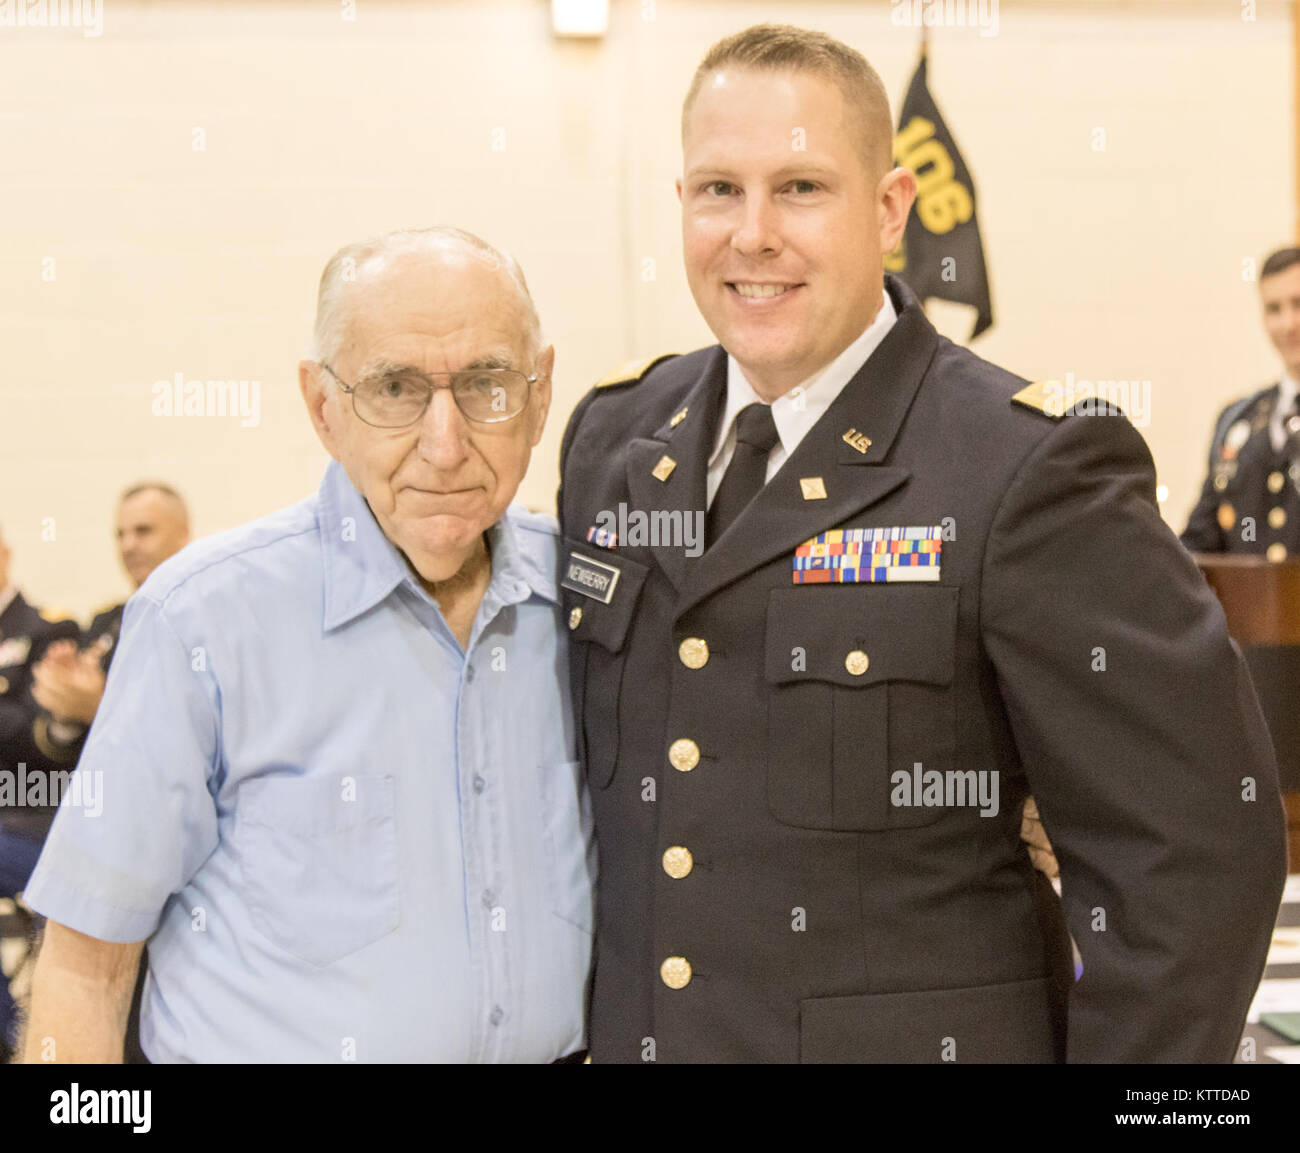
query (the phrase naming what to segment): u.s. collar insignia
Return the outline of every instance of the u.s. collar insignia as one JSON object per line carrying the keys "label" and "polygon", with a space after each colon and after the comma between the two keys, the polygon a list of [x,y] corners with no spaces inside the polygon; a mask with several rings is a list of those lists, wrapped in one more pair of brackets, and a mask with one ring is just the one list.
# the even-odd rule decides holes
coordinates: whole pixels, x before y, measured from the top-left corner
{"label": "u.s. collar insignia", "polygon": [[607,604],[611,603],[621,573],[617,567],[570,551],[566,561],[564,577],[561,582],[562,587]]}
{"label": "u.s. collar insignia", "polygon": [[866,454],[873,442],[866,434],[858,431],[855,427],[851,427],[842,435],[842,440],[860,453]]}

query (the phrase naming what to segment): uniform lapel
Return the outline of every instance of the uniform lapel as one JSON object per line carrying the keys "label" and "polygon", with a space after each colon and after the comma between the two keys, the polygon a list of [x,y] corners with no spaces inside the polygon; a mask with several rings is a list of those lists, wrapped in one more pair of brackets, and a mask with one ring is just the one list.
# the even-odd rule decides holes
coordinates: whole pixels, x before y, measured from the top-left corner
{"label": "uniform lapel", "polygon": [[[686,412],[674,425],[671,417],[649,438],[637,438],[630,443],[627,456],[627,479],[631,511],[643,511],[649,514],[680,512],[683,518],[698,515],[702,521],[706,505],[707,470],[717,423],[725,393],[727,355],[718,347],[677,413]],[[654,548],[653,558],[678,590],[682,587],[692,566],[697,566],[702,558],[689,558],[681,541]],[[661,481],[655,471],[666,456],[672,463],[671,472]]]}
{"label": "uniform lapel", "polygon": [[[903,485],[910,475],[906,469],[884,464],[937,347],[937,336],[911,292],[897,280],[885,278],[900,316],[892,329],[773,478],[716,543],[691,568],[681,589],[679,612],[684,612],[717,590],[793,549],[801,542],[858,514]],[[820,479],[826,498],[807,499],[802,482]]]}

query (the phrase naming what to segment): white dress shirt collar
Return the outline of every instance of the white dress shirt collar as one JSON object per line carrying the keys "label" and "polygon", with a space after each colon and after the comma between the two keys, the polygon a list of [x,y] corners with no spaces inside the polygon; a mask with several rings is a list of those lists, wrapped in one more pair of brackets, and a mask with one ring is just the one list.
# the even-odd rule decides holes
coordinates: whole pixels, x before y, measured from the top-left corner
{"label": "white dress shirt collar", "polygon": [[[772,414],[779,436],[779,448],[772,451],[782,461],[793,453],[804,436],[808,433],[882,341],[896,320],[898,315],[886,289],[882,305],[872,323],[825,368],[771,403]],[[714,469],[725,450],[734,445],[733,427],[737,414],[751,403],[762,403],[733,356],[728,355],[726,402],[709,462],[710,469]]]}
{"label": "white dress shirt collar", "polygon": [[1285,426],[1287,418],[1294,412],[1298,390],[1297,382],[1290,374],[1284,371],[1279,385],[1278,398],[1270,423],[1270,439],[1275,452],[1282,452],[1288,439],[1288,432]]}

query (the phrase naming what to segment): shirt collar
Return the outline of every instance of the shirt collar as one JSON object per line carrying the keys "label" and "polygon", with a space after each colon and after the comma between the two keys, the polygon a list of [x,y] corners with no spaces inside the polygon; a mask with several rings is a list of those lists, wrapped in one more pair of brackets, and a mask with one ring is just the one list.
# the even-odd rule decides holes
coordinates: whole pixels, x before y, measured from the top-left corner
{"label": "shirt collar", "polygon": [[[403,585],[419,598],[431,601],[398,548],[386,537],[372,512],[338,461],[331,461],[319,488],[319,527],[324,568],[324,629],[330,630],[365,613]],[[528,514],[512,505],[502,519],[487,531],[492,551],[492,579],[483,600],[504,604],[519,603],[533,594],[557,604],[559,600],[551,567],[527,538],[538,535],[521,530],[517,522]]]}
{"label": "shirt collar", "polygon": [[18,591],[17,586],[12,583],[0,589],[0,614],[4,613],[17,596]]}
{"label": "shirt collar", "polygon": [[[897,319],[897,313],[889,294],[885,290],[882,305],[871,324],[827,366],[771,403],[771,410],[783,451],[789,456],[882,341]],[[728,355],[726,401],[709,462],[711,467],[723,451],[738,413],[751,403],[762,403],[733,356]]]}
{"label": "shirt collar", "polygon": [[1297,395],[1300,390],[1295,379],[1288,373],[1284,372],[1279,385],[1278,402],[1277,409],[1281,414],[1288,415],[1295,402]]}

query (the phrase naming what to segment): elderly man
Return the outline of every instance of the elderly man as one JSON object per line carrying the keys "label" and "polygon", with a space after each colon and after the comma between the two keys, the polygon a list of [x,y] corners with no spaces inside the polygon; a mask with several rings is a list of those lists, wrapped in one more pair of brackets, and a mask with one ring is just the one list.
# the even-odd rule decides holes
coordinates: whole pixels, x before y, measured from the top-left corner
{"label": "elderly man", "polygon": [[151,962],[140,1036],[151,1061],[555,1061],[580,1054],[591,939],[591,839],[580,801],[558,616],[554,523],[509,506],[548,414],[553,349],[543,346],[532,302],[518,267],[472,235],[442,229],[392,235],[336,253],[321,278],[313,359],[299,366],[300,387],[320,440],[334,458],[316,496],[261,521],[195,544],[155,572],[128,605],[116,666],[77,771],[104,770],[104,813],[95,821],[61,809],[27,896],[51,920],[35,976],[26,1060],[117,1061],[136,958],[146,938]]}

